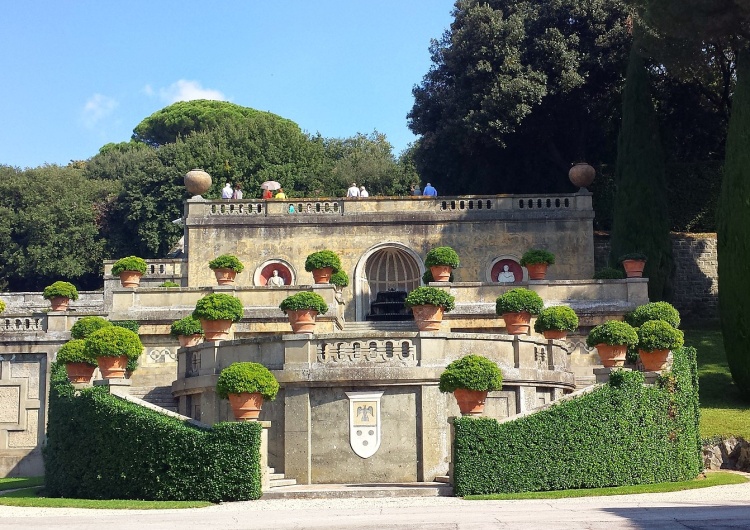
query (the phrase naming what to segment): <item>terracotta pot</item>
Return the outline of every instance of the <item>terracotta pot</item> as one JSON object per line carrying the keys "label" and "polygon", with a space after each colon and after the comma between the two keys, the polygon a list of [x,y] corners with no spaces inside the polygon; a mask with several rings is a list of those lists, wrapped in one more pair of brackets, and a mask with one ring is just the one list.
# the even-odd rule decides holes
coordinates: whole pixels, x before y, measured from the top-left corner
{"label": "terracotta pot", "polygon": [[628,278],[642,277],[643,272],[645,265],[645,260],[623,260],[622,264]]}
{"label": "terracotta pot", "polygon": [[464,389],[455,389],[454,394],[457,401],[461,414],[464,415],[477,416],[483,414],[486,398],[489,391],[479,391]]}
{"label": "terracotta pot", "polygon": [[293,331],[295,333],[314,333],[315,329],[316,319],[318,312],[314,310],[288,310],[286,312]]}
{"label": "terracotta pot", "polygon": [[449,282],[452,269],[453,268],[449,266],[439,265],[431,266],[430,269],[434,282]]}
{"label": "terracotta pot", "polygon": [[263,401],[263,396],[259,393],[248,393],[232,394],[228,394],[229,401],[236,419],[242,421],[257,421],[259,417]]}
{"label": "terracotta pot", "polygon": [[670,350],[666,349],[662,349],[660,350],[647,351],[645,350],[639,350],[639,356],[642,364],[645,371],[660,371],[665,368]]}
{"label": "terracotta pot", "polygon": [[96,368],[96,366],[82,362],[73,362],[69,363],[65,363],[65,366],[68,378],[71,383],[88,383],[91,379]]}
{"label": "terracotta pot", "polygon": [[567,335],[567,331],[555,330],[548,330],[543,332],[544,339],[562,340],[566,339]]}
{"label": "terracotta pot", "polygon": [[70,298],[66,297],[58,296],[50,298],[51,308],[52,311],[67,311],[69,306]]}
{"label": "terracotta pot", "polygon": [[205,342],[212,342],[224,340],[228,338],[232,325],[232,320],[208,320],[200,319],[201,325],[204,332]]}
{"label": "terracotta pot", "polygon": [[525,312],[503,313],[502,316],[506,327],[507,333],[512,335],[529,334],[530,332],[531,313]]}
{"label": "terracotta pot", "polygon": [[216,268],[218,269],[213,269],[215,274],[216,279],[219,285],[225,285],[234,284],[237,272],[235,270],[228,268]]}
{"label": "terracotta pot", "polygon": [[610,345],[601,343],[596,345],[597,350],[601,361],[604,367],[623,367],[625,362],[627,351],[627,345]]}
{"label": "terracotta pot", "polygon": [[143,273],[136,271],[122,271],[119,275],[122,287],[138,287]]}
{"label": "terracotta pot", "polygon": [[181,347],[191,347],[201,343],[203,336],[200,334],[196,334],[192,335],[178,335],[178,341]]}
{"label": "terracotta pot", "polygon": [[419,331],[439,331],[440,329],[444,311],[442,306],[428,305],[420,305],[418,306],[413,306],[412,311]]}
{"label": "terracotta pot", "polygon": [[526,265],[528,272],[530,280],[544,280],[546,277],[546,272],[548,267],[548,263],[538,263],[534,264],[530,264]]}
{"label": "terracotta pot", "polygon": [[126,356],[120,356],[118,357],[97,357],[97,362],[101,375],[102,379],[123,379],[125,375],[128,359]]}
{"label": "terracotta pot", "polygon": [[325,268],[316,269],[312,270],[313,277],[316,284],[326,284],[330,283],[330,278],[334,270],[330,267],[323,267]]}

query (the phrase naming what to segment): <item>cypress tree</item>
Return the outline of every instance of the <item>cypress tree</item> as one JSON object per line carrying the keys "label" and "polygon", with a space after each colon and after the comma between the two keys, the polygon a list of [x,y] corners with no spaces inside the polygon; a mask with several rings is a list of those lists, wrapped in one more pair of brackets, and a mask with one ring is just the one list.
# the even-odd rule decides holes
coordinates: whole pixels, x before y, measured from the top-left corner
{"label": "cypress tree", "polygon": [[623,96],[622,124],[618,140],[618,151],[615,171],[616,191],[614,206],[610,256],[610,263],[615,267],[618,263],[618,257],[627,253],[640,252],[648,255],[643,275],[649,278],[649,296],[652,301],[666,299],[670,277],[673,265],[668,213],[666,205],[666,182],[663,156],[655,111],[651,97],[648,76],[643,59],[633,47],[630,54]]}
{"label": "cypress tree", "polygon": [[733,101],[726,144],[725,167],[717,216],[718,240],[719,304],[724,345],[729,366],[734,380],[744,398],[750,400],[750,312],[750,283],[748,261],[750,257],[750,51],[746,48],[740,52],[737,62],[737,81]]}

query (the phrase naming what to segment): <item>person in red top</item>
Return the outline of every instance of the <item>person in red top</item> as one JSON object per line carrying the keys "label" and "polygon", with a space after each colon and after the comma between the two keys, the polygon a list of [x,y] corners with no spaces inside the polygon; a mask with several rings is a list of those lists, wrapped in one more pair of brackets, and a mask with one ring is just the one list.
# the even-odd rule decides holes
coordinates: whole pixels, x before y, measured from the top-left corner
{"label": "person in red top", "polygon": [[262,195],[262,199],[270,199],[273,197],[272,192],[268,189],[264,189]]}

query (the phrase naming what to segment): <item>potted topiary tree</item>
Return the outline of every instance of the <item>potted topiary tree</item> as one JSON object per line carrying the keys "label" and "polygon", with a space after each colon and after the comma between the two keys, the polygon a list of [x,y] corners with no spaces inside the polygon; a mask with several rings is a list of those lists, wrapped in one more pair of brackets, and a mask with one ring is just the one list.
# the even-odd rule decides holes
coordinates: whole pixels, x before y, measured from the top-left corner
{"label": "potted topiary tree", "polygon": [[221,371],[216,384],[216,392],[220,398],[229,400],[236,419],[243,421],[257,421],[261,410],[263,400],[274,400],[279,390],[279,383],[270,371],[262,364],[251,362],[236,362]]}
{"label": "potted topiary tree", "polygon": [[568,332],[576,331],[579,323],[579,320],[575,312],[569,306],[552,306],[544,309],[540,312],[535,322],[534,327],[535,331],[543,334],[546,339],[555,339],[562,340],[566,338]]}
{"label": "potted topiary tree", "polygon": [[679,328],[681,320],[679,312],[670,303],[661,301],[648,303],[640,306],[631,312],[625,315],[625,321],[635,328],[639,327],[651,320],[662,320],[667,322],[675,329]]}
{"label": "potted topiary tree", "polygon": [[639,252],[635,252],[622,255],[617,259],[622,265],[628,278],[642,277],[642,275],[647,259],[647,255]]}
{"label": "potted topiary tree", "polygon": [[128,368],[128,361],[135,361],[140,357],[143,347],[138,335],[129,329],[112,325],[114,326],[103,327],[93,332],[85,339],[84,353],[88,358],[96,360],[103,379],[120,379],[124,378],[126,368]]}
{"label": "potted topiary tree", "polygon": [[547,268],[550,265],[555,263],[555,257],[553,253],[543,249],[528,249],[523,255],[520,261],[521,265],[527,268],[530,280],[545,280]]}
{"label": "potted topiary tree", "polygon": [[462,415],[481,415],[484,409],[486,398],[489,391],[496,391],[502,389],[502,372],[496,363],[482,356],[471,354],[450,363],[441,374],[439,380],[439,390],[446,393],[453,392]]}
{"label": "potted topiary tree", "polygon": [[112,270],[112,274],[120,277],[122,287],[138,287],[142,276],[147,271],[147,264],[145,260],[139,257],[133,256],[118,259],[113,265]]}
{"label": "potted topiary tree", "polygon": [[244,314],[244,309],[240,300],[230,295],[222,293],[212,293],[198,300],[192,316],[199,320],[204,333],[205,341],[216,341],[225,340],[228,336],[233,322],[239,322],[242,318]]}
{"label": "potted topiary tree", "polygon": [[455,307],[455,297],[443,290],[435,287],[421,286],[411,291],[407,296],[405,300],[405,307],[411,308],[419,331],[439,331],[444,312],[452,311]]}
{"label": "potted topiary tree", "polygon": [[294,333],[313,333],[315,329],[316,319],[317,315],[327,313],[328,307],[324,299],[316,293],[307,291],[301,291],[284,299],[278,307],[285,313],[286,313]]}
{"label": "potted topiary tree", "polygon": [[628,347],[635,346],[638,342],[638,336],[634,328],[627,323],[622,321],[610,320],[593,328],[587,337],[586,342],[589,347],[596,347],[601,361],[604,367],[619,367],[624,365],[626,358]]}
{"label": "potted topiary tree", "polygon": [[57,361],[65,364],[65,366],[68,378],[71,383],[89,383],[97,366],[96,362],[85,354],[85,340],[81,339],[73,339],[62,345],[57,354]]}
{"label": "potted topiary tree", "polygon": [[244,270],[244,266],[236,256],[228,254],[223,254],[210,261],[208,265],[214,272],[219,285],[226,285],[234,283],[236,275]]}
{"label": "potted topiary tree", "polygon": [[48,300],[50,300],[52,311],[67,311],[70,300],[77,300],[79,296],[78,292],[75,286],[71,283],[63,281],[57,281],[43,289],[43,297]]}
{"label": "potted topiary tree", "polygon": [[170,335],[177,338],[180,345],[180,347],[189,347],[197,345],[202,341],[203,335],[203,331],[200,320],[199,320],[191,315],[188,316],[173,322],[170,329]]}
{"label": "potted topiary tree", "polygon": [[346,272],[342,270],[340,270],[330,276],[330,283],[334,285],[339,291],[341,290],[349,285],[349,278]]}
{"label": "potted topiary tree", "polygon": [[665,368],[668,357],[670,351],[680,347],[684,344],[684,333],[663,320],[649,320],[641,325],[637,330],[639,355],[645,371],[659,371]]}
{"label": "potted topiary tree", "polygon": [[99,329],[113,325],[111,322],[99,316],[86,316],[77,320],[72,326],[70,331],[72,339],[86,339],[90,334]]}
{"label": "potted topiary tree", "polygon": [[338,255],[332,251],[328,250],[322,250],[313,253],[307,256],[305,264],[305,270],[312,273],[314,278],[314,282],[321,284],[330,282],[330,278],[332,274],[338,272],[342,267],[340,259]]}
{"label": "potted topiary tree", "polygon": [[525,288],[513,288],[499,296],[496,300],[496,314],[501,315],[505,323],[508,334],[517,335],[530,333],[530,323],[532,315],[538,315],[544,307],[544,303],[540,296],[535,292]]}
{"label": "potted topiary tree", "polygon": [[425,260],[425,265],[431,272],[432,277],[434,282],[448,282],[452,274],[452,270],[458,267],[460,263],[458,255],[455,250],[448,246],[442,246],[431,249],[427,254]]}

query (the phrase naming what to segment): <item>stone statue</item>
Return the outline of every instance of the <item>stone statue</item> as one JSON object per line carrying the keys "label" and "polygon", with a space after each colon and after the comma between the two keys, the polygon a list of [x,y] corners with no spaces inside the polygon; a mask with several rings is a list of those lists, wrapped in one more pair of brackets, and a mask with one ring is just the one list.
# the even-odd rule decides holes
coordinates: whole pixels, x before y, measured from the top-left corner
{"label": "stone statue", "polygon": [[498,282],[503,283],[512,283],[516,281],[515,276],[513,272],[509,270],[509,267],[506,263],[503,267],[503,271],[499,273],[498,278]]}
{"label": "stone statue", "polygon": [[285,284],[284,279],[278,275],[278,270],[273,270],[272,277],[268,279],[267,284],[271,286],[284,286]]}

